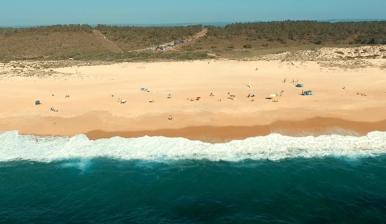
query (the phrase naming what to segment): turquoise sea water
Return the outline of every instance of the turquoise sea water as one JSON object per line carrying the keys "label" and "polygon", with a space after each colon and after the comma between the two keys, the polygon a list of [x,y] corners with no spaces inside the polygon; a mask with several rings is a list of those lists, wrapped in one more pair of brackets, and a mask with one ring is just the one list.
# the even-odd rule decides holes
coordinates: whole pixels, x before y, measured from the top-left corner
{"label": "turquoise sea water", "polygon": [[85,161],[74,160],[49,163],[27,162],[14,162],[2,163],[0,167],[0,223],[386,223],[386,156],[354,160],[349,160],[332,158],[316,159],[291,159],[278,162],[266,161],[246,161],[234,163],[227,162],[193,161],[164,162],[124,161],[101,159]]}
{"label": "turquoise sea water", "polygon": [[[147,151],[147,147],[157,147],[149,143],[155,139],[149,138],[132,141],[117,139],[104,142],[92,142],[82,137],[67,139],[46,139],[27,136],[20,136],[16,133],[6,133],[0,135],[0,223],[191,223],[386,223],[386,146],[381,142],[386,141],[382,132],[365,137],[324,137],[323,142],[330,138],[329,147],[336,145],[336,149],[318,145],[331,153],[323,155],[316,151],[315,144],[320,142],[314,139],[290,138],[278,137],[290,147],[292,141],[307,143],[307,147],[295,149],[291,148],[271,149],[265,158],[254,156],[265,148],[274,147],[267,144],[258,146],[262,139],[251,141],[245,140],[230,145],[222,155],[212,154],[198,154],[191,148],[194,153],[181,155],[167,149],[185,151],[187,147],[198,147],[197,143],[177,144],[175,139],[157,139],[159,149]],[[107,145],[114,145],[119,158],[112,158],[111,154],[99,155]],[[200,148],[200,150],[218,150],[226,145],[218,145],[211,149]],[[82,147],[83,156],[70,151]],[[280,152],[286,152],[287,158],[276,155]],[[138,155],[134,147],[147,153]],[[243,160],[237,160],[237,156],[243,156]],[[348,144],[352,150],[344,147]],[[347,141],[344,146],[341,141]],[[54,151],[49,149],[58,147]],[[334,141],[338,138],[340,143]]]}

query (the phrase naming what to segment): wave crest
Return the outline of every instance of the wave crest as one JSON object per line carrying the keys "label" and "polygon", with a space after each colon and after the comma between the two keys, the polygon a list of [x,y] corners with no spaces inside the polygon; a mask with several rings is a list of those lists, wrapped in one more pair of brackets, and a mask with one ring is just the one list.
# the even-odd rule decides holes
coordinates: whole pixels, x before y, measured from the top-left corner
{"label": "wave crest", "polygon": [[368,157],[386,154],[386,132],[372,132],[365,136],[351,136],[331,135],[299,137],[292,137],[275,134],[260,137],[256,137],[224,143],[214,144],[180,138],[153,137],[127,138],[116,137],[108,139],[90,140],[84,135],[80,135],[72,137],[39,137],[27,135],[21,135],[15,132],[5,132],[0,134],[0,161],[5,162],[21,160],[44,162],[49,162],[62,160],[81,159],[106,158],[125,160],[196,160],[229,161],[235,162],[245,160],[278,160],[301,157],[305,158],[322,157]]}

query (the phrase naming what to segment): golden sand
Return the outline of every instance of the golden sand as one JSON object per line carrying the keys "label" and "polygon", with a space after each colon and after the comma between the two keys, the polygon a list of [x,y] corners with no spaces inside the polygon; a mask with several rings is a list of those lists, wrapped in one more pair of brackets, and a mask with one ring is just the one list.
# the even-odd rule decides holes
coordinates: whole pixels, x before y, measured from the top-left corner
{"label": "golden sand", "polygon": [[[386,61],[382,59],[368,60],[371,66],[350,68],[344,67],[330,67],[318,62],[299,61],[295,62],[269,61],[232,61],[226,60],[174,62],[124,63],[105,65],[69,67],[53,69],[54,75],[26,77],[8,73],[0,78],[0,131],[18,130],[25,134],[48,135],[73,135],[85,133],[92,138],[110,137],[117,135],[131,137],[150,135],[178,136],[209,141],[222,141],[268,134],[274,132],[293,135],[333,133],[338,132],[361,134],[377,130],[386,130],[386,71],[382,66]],[[313,96],[301,96],[302,90],[312,90]],[[35,105],[36,100],[40,101],[42,105]],[[297,83],[304,87],[297,88]]]}

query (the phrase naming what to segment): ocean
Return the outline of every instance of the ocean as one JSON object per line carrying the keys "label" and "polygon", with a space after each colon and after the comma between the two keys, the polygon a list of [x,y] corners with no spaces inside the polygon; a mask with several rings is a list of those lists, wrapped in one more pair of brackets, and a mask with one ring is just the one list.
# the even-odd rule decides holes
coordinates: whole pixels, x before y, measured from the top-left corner
{"label": "ocean", "polygon": [[213,144],[179,138],[149,137],[127,139],[119,137],[93,141],[82,135],[73,137],[40,137],[20,135],[16,132],[0,133],[0,223],[187,223],[386,223],[386,132],[373,132],[361,137],[333,135],[314,137],[288,137],[277,134],[220,144]]}

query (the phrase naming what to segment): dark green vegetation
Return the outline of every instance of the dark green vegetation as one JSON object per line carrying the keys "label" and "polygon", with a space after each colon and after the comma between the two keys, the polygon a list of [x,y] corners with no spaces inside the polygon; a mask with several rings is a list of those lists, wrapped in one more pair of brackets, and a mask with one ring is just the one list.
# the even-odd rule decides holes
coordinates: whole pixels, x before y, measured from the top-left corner
{"label": "dark green vegetation", "polygon": [[127,51],[141,49],[150,47],[155,45],[159,45],[165,43],[175,40],[187,38],[202,30],[201,26],[172,27],[125,27],[103,26],[99,26],[95,28],[100,30],[107,38],[117,44],[122,50]]}
{"label": "dark green vegetation", "polygon": [[20,60],[27,59],[46,60],[65,59],[72,58],[78,60],[116,60],[121,61],[165,59],[178,60],[207,58],[209,53],[222,57],[233,58],[245,58],[270,53],[282,52],[287,50],[310,49],[326,46],[344,47],[349,46],[386,44],[386,21],[380,22],[346,22],[336,23],[305,21],[286,21],[282,22],[273,22],[234,24],[223,27],[208,27],[207,35],[197,40],[171,51],[165,52],[158,52],[145,49],[163,44],[172,41],[188,39],[204,28],[200,26],[170,27],[125,27],[100,25],[95,27],[84,25],[71,25],[25,28],[0,28],[0,60]]}
{"label": "dark green vegetation", "polygon": [[223,28],[211,28],[207,38],[194,46],[194,48],[210,49],[220,55],[225,55],[230,57],[239,55],[250,56],[271,53],[283,52],[288,50],[309,49],[317,48],[326,46],[337,47],[342,47],[364,45],[386,44],[386,22],[354,22],[336,23],[305,21],[287,21],[283,22],[251,23],[230,25]]}

